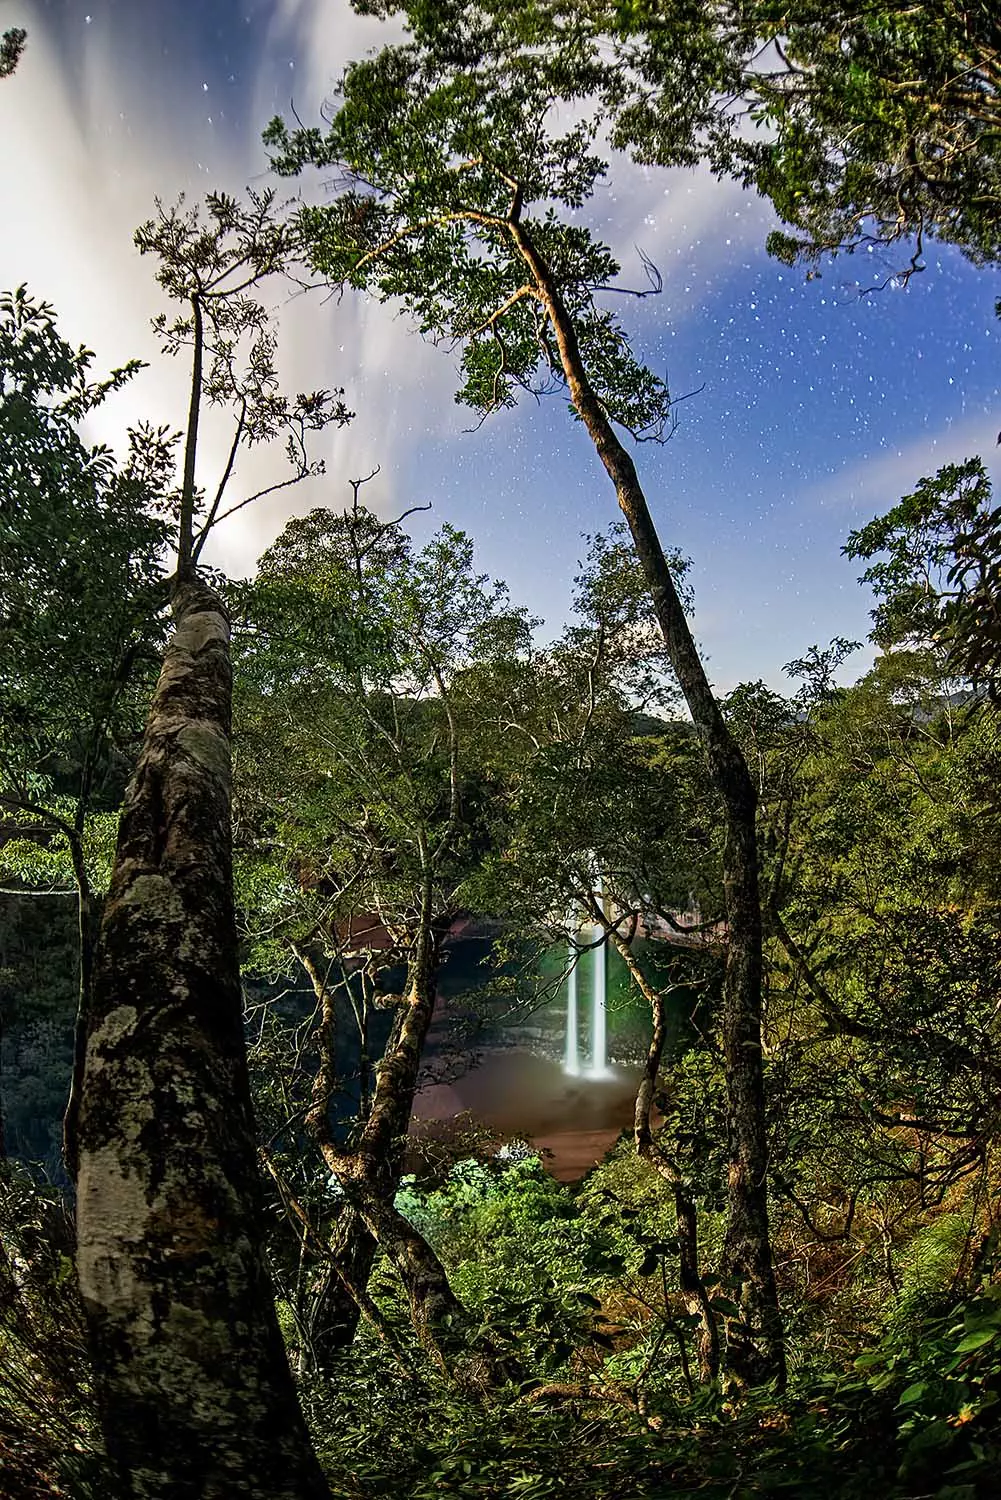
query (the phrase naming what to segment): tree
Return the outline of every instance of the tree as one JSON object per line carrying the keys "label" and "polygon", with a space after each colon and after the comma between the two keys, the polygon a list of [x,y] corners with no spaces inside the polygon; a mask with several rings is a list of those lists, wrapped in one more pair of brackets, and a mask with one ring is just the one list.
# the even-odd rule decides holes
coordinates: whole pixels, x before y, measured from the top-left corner
{"label": "tree", "polygon": [[[230,799],[231,676],[228,621],[222,600],[195,568],[206,538],[223,516],[227,487],[240,445],[287,436],[294,477],[312,471],[305,434],[348,415],[330,393],[284,398],[274,375],[274,336],[252,290],[294,261],[296,238],[267,195],[251,195],[247,207],[221,195],[207,199],[207,211],[162,208],[136,235],[140,250],[158,256],[160,285],[185,307],[180,317],[155,321],[167,352],[190,348],[192,377],[173,536],[178,564],[169,585],[174,631],[166,651],[134,775],[127,789],[94,966],[79,1117],[77,1263],[105,1441],[122,1488],[130,1496],[324,1497],[327,1492],[298,1408],[263,1259],[254,1125],[245,1052],[232,878]],[[205,402],[233,411],[233,440],[220,484],[205,500],[195,484],[199,420]]]}
{"label": "tree", "polygon": [[107,449],[88,447],[78,430],[86,415],[139,368],[131,363],[99,383],[88,379],[93,356],[85,349],[74,350],[59,336],[51,307],[34,302],[23,287],[0,299],[0,439],[6,467],[0,517],[0,803],[3,814],[3,867],[26,891],[76,893],[79,932],[77,1062],[66,1120],[65,1156],[68,1173],[74,1173],[74,1125],[85,1014],[90,990],[99,899],[112,818],[141,727],[141,686],[161,646],[156,604],[162,577],[161,552],[167,535],[166,492],[171,465],[171,441],[167,432],[143,426],[131,431],[129,457],[120,469]]}
{"label": "tree", "polygon": [[[448,930],[465,903],[465,884],[483,855],[486,835],[476,786],[471,715],[457,685],[502,635],[522,633],[525,623],[500,586],[475,573],[470,539],[446,526],[417,553],[398,522],[382,523],[359,502],[357,480],[353,507],[341,515],[321,510],[291,524],[263,558],[255,582],[236,591],[247,627],[241,654],[243,746],[239,789],[247,891],[258,907],[247,911],[248,925],[267,934],[256,954],[271,971],[306,972],[320,1012],[312,1038],[316,1061],[307,1097],[291,1099],[343,1196],[324,1216],[335,1273],[356,1304],[371,1313],[365,1289],[377,1243],[395,1265],[405,1286],[418,1336],[440,1363],[449,1366],[470,1328],[436,1258],[394,1206]],[[354,1121],[345,1121],[338,1027],[338,995],[356,1008],[362,1053]],[[351,1339],[358,1318],[329,1274],[322,1279],[328,1327],[312,1341],[327,1353]],[[392,1017],[378,1060],[371,1057],[370,1011],[374,1005]],[[279,1118],[272,1133],[285,1146],[291,1122]],[[388,994],[384,976],[402,970],[398,994]]]}
{"label": "tree", "polygon": [[0,37],[0,78],[10,76],[15,69],[22,55],[27,38],[27,32],[21,28],[9,28]]}
{"label": "tree", "polygon": [[[996,772],[998,751],[996,714],[984,702],[960,702],[945,654],[920,630],[878,658],[873,669],[849,690],[834,687],[831,676],[853,643],[837,640],[823,651],[812,648],[786,669],[804,684],[790,700],[752,683],[730,696],[730,718],[758,769],[768,950],[767,1045],[776,1233],[805,1303],[838,1328],[845,1347],[905,1295],[910,1244],[932,1205],[948,1206],[966,1236],[967,1251],[950,1265],[957,1278],[991,1223],[983,1208],[995,1135],[997,1075]],[[924,589],[908,594],[915,550],[898,576],[906,632],[925,612]]]}
{"label": "tree", "polygon": [[[664,383],[635,359],[617,320],[600,302],[619,271],[609,251],[566,214],[584,203],[607,164],[593,150],[602,115],[583,106],[597,91],[616,89],[616,73],[605,65],[586,11],[486,4],[471,6],[410,7],[414,40],[349,68],[328,134],[311,129],[291,133],[277,120],[266,133],[280,171],[296,172],[309,162],[334,172],[337,194],[329,207],[304,209],[299,220],[316,269],[333,281],[401,300],[422,332],[462,347],[463,384],[458,397],[485,415],[512,404],[518,389],[563,391],[589,434],[630,530],[672,664],[699,735],[723,806],[727,833],[724,868],[728,928],[725,1023],[732,1133],[728,1269],[740,1289],[740,1314],[729,1325],[730,1368],[741,1378],[782,1377],[782,1336],[768,1234],[767,1167],[760,1041],[761,941],[753,783],[708,682],[631,456],[615,429],[646,437],[662,435],[671,422],[671,399]],[[569,103],[585,117],[561,135],[549,129],[554,101]],[[698,151],[693,134],[677,139],[681,159]],[[695,118],[702,107],[698,83],[691,90]]]}
{"label": "tree", "polygon": [[891,510],[850,535],[844,550],[849,557],[867,559],[886,554],[867,568],[861,579],[872,587],[877,599],[872,640],[885,650],[904,648],[937,653],[945,674],[969,681],[996,700],[1001,659],[1001,620],[998,603],[1001,592],[1001,507],[994,507],[992,485],[980,458],[941,468],[934,478],[925,478]]}
{"label": "tree", "polygon": [[[665,1091],[660,1077],[671,1029],[669,1007],[672,992],[700,993],[714,976],[716,956],[708,945],[674,964],[652,943],[641,957],[634,938],[649,925],[682,930],[678,915],[695,898],[713,928],[718,923],[719,871],[713,828],[719,811],[688,724],[651,717],[674,711],[678,696],[644,580],[622,523],[591,541],[587,570],[576,580],[575,621],[556,643],[519,661],[493,664],[466,685],[493,706],[494,730],[488,761],[505,809],[499,820],[498,849],[474,887],[486,911],[504,911],[516,951],[533,938],[548,949],[557,943],[573,966],[587,949],[603,944],[615,950],[650,1011],[650,1036],[637,1089],[633,1135],[636,1151],[668,1184],[676,1210],[678,1279],[690,1312],[698,1322],[701,1373],[709,1380],[719,1372],[719,1342],[716,1320],[700,1270],[696,1200],[677,1145],[651,1126],[654,1101],[673,1089],[673,1065]],[[687,564],[675,554],[669,561],[680,593],[691,603],[684,581]]]}
{"label": "tree", "polygon": [[745,83],[763,134],[736,147],[735,159],[796,232],[773,234],[769,247],[787,261],[914,240],[910,269],[919,269],[927,238],[955,244],[976,263],[994,263],[1001,253],[1001,146],[1001,24],[991,3],[937,0],[917,6],[898,0],[873,6],[854,0],[835,9],[815,3],[799,4],[791,17],[787,6],[761,0],[750,13],[775,62],[747,73]]}
{"label": "tree", "polygon": [[[817,262],[830,253],[880,250],[911,240],[909,260],[886,277],[921,270],[926,241],[932,237],[956,245],[976,263],[993,262],[999,254],[998,186],[1001,163],[998,141],[1001,31],[992,5],[950,0],[915,5],[899,0],[873,5],[851,0],[834,8],[808,0],[791,8],[780,0],[759,0],[704,9],[639,0],[624,6],[592,1],[584,7],[591,26],[617,64],[616,86],[604,92],[615,119],[613,142],[647,163],[678,165],[678,142],[695,124],[703,157],[722,175],[734,175],[769,197],[792,232],[773,232],[768,247],[783,260]],[[748,119],[755,129],[735,128]]]}

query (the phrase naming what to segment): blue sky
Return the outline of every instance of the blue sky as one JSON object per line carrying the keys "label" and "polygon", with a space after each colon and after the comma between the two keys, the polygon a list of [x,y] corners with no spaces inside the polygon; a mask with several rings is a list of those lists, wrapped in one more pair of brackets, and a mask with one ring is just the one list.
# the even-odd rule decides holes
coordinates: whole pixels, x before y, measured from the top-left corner
{"label": "blue sky", "polygon": [[[890,505],[940,464],[980,451],[994,470],[1001,413],[998,376],[1000,275],[932,247],[928,269],[902,289],[863,293],[890,268],[866,257],[837,262],[815,282],[768,259],[763,248],[770,213],[758,199],[696,173],[656,173],[620,163],[585,214],[621,258],[626,282],[643,284],[637,245],[659,265],[665,283],[661,297],[617,306],[643,354],[680,394],[702,388],[679,408],[679,429],[666,447],[642,446],[635,455],[663,540],[693,556],[697,630],[719,689],[759,676],[781,687],[783,663],[835,634],[865,636],[867,601],[840,549],[848,531]],[[97,421],[95,435],[115,443],[136,415],[181,424],[183,373],[158,361],[146,324],[159,305],[149,268],[131,246],[131,230],[151,211],[152,199],[268,181],[260,131],[276,111],[314,119],[344,62],[378,43],[385,29],[354,16],[343,0],[0,0],[0,26],[26,25],[30,44],[18,73],[0,87],[6,213],[0,232],[0,285],[27,283],[56,306],[66,335],[89,344],[106,364],[137,354],[156,361]],[[347,499],[347,481],[382,465],[367,497],[384,514],[431,501],[430,527],[446,519],[473,534],[482,568],[508,580],[514,597],[557,628],[565,616],[583,533],[615,519],[614,496],[582,431],[558,399],[504,413],[471,434],[469,415],[453,405],[454,359],[423,344],[386,310],[348,297],[339,304],[279,305],[288,378],[296,387],[342,384],[358,419],[328,444],[328,476],[292,501],[296,511]],[[240,513],[220,538],[215,560],[246,572],[291,511],[285,499]],[[205,468],[218,457],[210,433]]]}

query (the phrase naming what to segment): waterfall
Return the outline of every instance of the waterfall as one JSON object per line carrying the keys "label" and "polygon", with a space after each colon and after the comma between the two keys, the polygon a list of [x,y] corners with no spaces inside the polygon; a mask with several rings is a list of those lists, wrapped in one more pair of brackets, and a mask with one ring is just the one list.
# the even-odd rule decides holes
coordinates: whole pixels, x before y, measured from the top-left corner
{"label": "waterfall", "polygon": [[[590,1007],[590,1064],[585,1067],[581,1058],[580,1011],[578,980],[578,953],[571,943],[566,981],[566,1032],[564,1058],[564,1070],[568,1075],[606,1078],[610,1076],[607,1055],[607,943],[597,941],[591,952],[590,973],[591,982]],[[599,941],[602,935],[600,928],[594,927],[593,938]]]}
{"label": "waterfall", "polygon": [[[607,1058],[607,981],[608,943],[602,924],[596,923],[588,929],[592,943],[591,956],[590,1066],[583,1067],[580,1052],[580,1015],[578,981],[578,951],[572,938],[569,945],[566,991],[567,1001],[564,1070],[568,1075],[604,1078],[612,1077]],[[600,873],[595,876],[594,894],[604,910],[604,901]],[[567,918],[568,926],[572,933],[578,925],[572,909]]]}
{"label": "waterfall", "polygon": [[579,1031],[577,977],[577,955],[572,943],[569,952],[569,968],[566,981],[567,989],[567,1010],[564,1070],[567,1074],[576,1075],[580,1074],[579,1047]]}
{"label": "waterfall", "polygon": [[[606,990],[607,978],[607,942],[602,941],[593,950],[592,972],[591,1047],[591,1065],[588,1072],[591,1077],[604,1077],[608,1075],[607,1054]],[[601,938],[601,928],[595,927],[595,939]]]}

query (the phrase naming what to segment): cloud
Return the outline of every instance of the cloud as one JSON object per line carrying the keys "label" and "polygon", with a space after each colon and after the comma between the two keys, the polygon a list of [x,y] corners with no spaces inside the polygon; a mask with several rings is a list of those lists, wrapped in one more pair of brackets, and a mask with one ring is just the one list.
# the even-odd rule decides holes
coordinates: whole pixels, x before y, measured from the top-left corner
{"label": "cloud", "polygon": [[[149,318],[163,306],[150,263],[132,247],[132,230],[151,213],[155,194],[170,202],[183,190],[195,201],[211,188],[234,192],[270,181],[259,133],[271,115],[296,110],[314,120],[347,61],[391,39],[393,28],[354,13],[345,0],[249,0],[217,15],[227,28],[227,61],[205,51],[208,21],[165,4],[136,6],[120,0],[92,0],[90,25],[79,6],[59,13],[27,0],[23,12],[31,43],[18,71],[0,90],[0,135],[4,138],[7,200],[18,205],[0,244],[0,287],[28,281],[34,293],[54,302],[64,336],[95,348],[99,370],[138,355],[151,367],[93,418],[93,437],[120,447],[125,428],[141,418],[181,427],[188,400],[184,362],[163,360],[149,330]],[[343,386],[357,419],[324,441],[327,479],[273,496],[239,513],[221,529],[212,559],[237,572],[247,572],[290,514],[317,504],[341,505],[348,481],[382,467],[366,498],[384,512],[404,508],[417,454],[470,426],[469,414],[454,407],[455,355],[422,342],[392,310],[355,294],[290,299],[278,288],[270,294],[281,325],[280,366],[291,389]],[[651,172],[619,158],[613,176],[589,210],[598,229],[616,223],[615,244],[632,279],[642,278],[634,247],[639,244],[663,269],[668,288],[631,326],[694,315],[710,274],[722,274],[734,247],[761,240],[753,199],[699,171]],[[280,458],[254,452],[237,470],[234,500],[279,476]],[[206,424],[199,477],[210,487],[224,462],[228,433],[223,423]],[[324,191],[323,182],[286,184],[290,193]]]}
{"label": "cloud", "polygon": [[940,467],[980,454],[990,468],[997,468],[996,459],[998,415],[981,413],[961,422],[951,423],[913,438],[902,447],[854,460],[817,484],[812,485],[796,497],[796,506],[812,509],[840,506],[866,512],[886,510],[913,489],[920,478],[934,475]]}
{"label": "cloud", "polygon": [[[18,206],[0,245],[0,286],[28,283],[34,294],[54,304],[64,337],[95,349],[97,371],[139,356],[151,367],[90,419],[91,438],[121,448],[126,428],[142,418],[180,428],[187,405],[187,373],[183,360],[163,360],[148,324],[164,304],[149,262],[132,247],[133,228],[151,214],[156,194],[170,204],[181,191],[195,202],[210,188],[236,192],[249,180],[260,186],[269,174],[259,133],[270,116],[292,100],[290,60],[308,60],[295,86],[317,106],[350,56],[366,50],[383,34],[379,24],[317,0],[286,0],[254,25],[244,86],[254,103],[239,112],[208,64],[192,73],[192,45],[164,6],[122,11],[95,0],[93,22],[60,33],[41,6],[26,6],[30,45],[17,74],[0,89],[0,132],[5,144],[6,192]],[[391,311],[354,295],[337,302],[316,296],[292,300],[278,287],[264,293],[281,325],[280,365],[291,389],[343,386],[359,417],[349,428],[328,437],[325,454],[330,478],[251,506],[225,526],[214,559],[245,572],[295,508],[343,501],[345,481],[383,465],[383,502],[395,505],[393,477],[414,438],[419,413],[432,413],[432,428],[446,431],[456,424],[450,400],[454,376],[448,356],[417,341]],[[227,424],[209,420],[204,431],[199,478],[210,487],[225,458]],[[256,452],[245,458],[236,476],[245,494],[279,477],[280,460]]]}
{"label": "cloud", "polygon": [[[182,189],[194,198],[210,187],[229,187],[244,174],[239,154],[208,121],[209,104],[203,114],[177,107],[178,77],[155,45],[143,52],[133,26],[119,30],[95,3],[94,25],[88,26],[80,8],[74,8],[77,26],[69,37],[50,27],[45,10],[28,5],[24,20],[30,42],[18,71],[0,91],[0,134],[5,144],[5,190],[19,210],[8,222],[0,248],[0,286],[27,282],[34,295],[54,304],[61,332],[71,342],[95,349],[97,372],[139,356],[152,366],[90,419],[91,437],[120,447],[126,426],[144,417],[156,423],[180,426],[186,403],[186,373],[181,362],[161,359],[148,320],[163,304],[150,266],[131,245],[133,228],[150,215],[157,192],[170,202]],[[221,462],[222,439],[208,432],[206,470]]]}
{"label": "cloud", "polygon": [[614,190],[596,197],[596,209],[605,210],[604,233],[610,236],[613,250],[632,276],[641,249],[663,273],[665,282],[664,298],[670,318],[677,321],[698,311],[713,278],[736,275],[749,255],[763,256],[764,239],[776,216],[762,198],[731,180],[718,180],[706,166],[665,170],[640,166],[624,158],[617,158],[613,167]]}

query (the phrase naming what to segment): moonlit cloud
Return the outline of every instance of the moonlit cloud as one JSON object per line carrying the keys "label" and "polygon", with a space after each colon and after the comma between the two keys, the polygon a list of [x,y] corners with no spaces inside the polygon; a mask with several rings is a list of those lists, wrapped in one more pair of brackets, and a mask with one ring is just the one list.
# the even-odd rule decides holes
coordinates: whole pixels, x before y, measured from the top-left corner
{"label": "moonlit cloud", "polygon": [[878,452],[854,461],[798,496],[798,504],[810,509],[832,507],[852,508],[857,512],[872,513],[888,510],[905,494],[911,492],[922,477],[931,477],[944,465],[960,462],[979,454],[992,469],[996,444],[997,416],[982,413],[965,421],[949,423],[931,430],[888,452]]}
{"label": "moonlit cloud", "polygon": [[[760,199],[699,169],[657,172],[621,159],[580,215],[621,260],[625,285],[643,287],[642,250],[664,275],[660,297],[610,299],[639,350],[679,393],[695,392],[672,444],[636,454],[664,540],[694,557],[700,628],[721,686],[762,674],[781,685],[780,663],[835,633],[865,634],[865,601],[839,551],[848,528],[889,505],[943,463],[979,451],[993,459],[1001,414],[994,411],[997,336],[986,277],[948,253],[903,293],[864,300],[841,293],[842,269],[811,286],[764,256],[770,209]],[[0,85],[6,216],[0,235],[0,288],[25,283],[56,306],[63,334],[96,349],[98,371],[138,355],[152,366],[94,417],[93,436],[120,446],[127,425],[142,417],[180,428],[186,406],[185,370],[157,353],[147,322],[161,306],[150,263],[133,250],[132,234],[154,202],[271,182],[260,132],[275,113],[316,121],[345,64],[392,39],[394,30],[334,0],[18,0],[9,23],[27,26],[29,46],[15,75]],[[514,596],[558,631],[582,549],[579,533],[603,528],[616,514],[614,497],[587,438],[557,398],[499,414],[470,437],[471,413],[454,405],[456,354],[424,343],[395,312],[357,294],[294,296],[277,285],[267,295],[280,322],[281,377],[290,390],[343,387],[357,420],[323,440],[327,477],[242,510],[222,527],[212,560],[247,573],[293,511],[346,502],[348,481],[381,468],[365,499],[384,515],[433,500],[433,516],[416,518],[417,533],[446,519],[471,530],[481,567],[509,579]],[[280,458],[254,451],[236,474],[234,500],[279,476]],[[227,434],[208,424],[200,476],[208,486],[219,470]],[[320,176],[276,184],[281,195],[326,193]]]}
{"label": "moonlit cloud", "polygon": [[[168,6],[103,6],[96,0],[90,20],[75,6],[57,31],[46,8],[29,2],[23,16],[31,42],[17,74],[0,91],[0,125],[8,162],[8,192],[20,211],[0,247],[0,285],[27,280],[35,293],[55,304],[63,334],[96,349],[99,369],[138,356],[152,366],[93,419],[94,438],[119,445],[125,426],[143,417],[180,427],[186,399],[184,364],[161,359],[147,325],[161,304],[151,271],[131,245],[132,231],[151,212],[154,197],[199,199],[207,191],[270,181],[259,132],[275,112],[316,119],[346,63],[392,38],[394,31],[331,0],[283,0],[249,10],[245,72],[234,80],[201,60]],[[272,295],[281,327],[281,368],[291,387],[343,386],[357,420],[325,441],[328,478],[262,502],[232,518],[216,545],[215,559],[237,572],[247,571],[290,513],[318,503],[340,504],[348,480],[382,466],[368,499],[384,510],[411,503],[400,485],[415,446],[461,432],[470,418],[454,407],[455,356],[420,341],[394,312],[360,296],[289,298],[277,287]],[[655,259],[676,255],[680,244],[701,255],[717,221],[732,220],[734,196],[696,173],[654,174],[626,165],[615,195],[622,255],[633,262],[637,243]],[[225,427],[209,423],[203,444],[201,478],[210,484],[225,451]],[[236,478],[253,489],[279,475],[272,462],[256,454],[245,460]],[[288,192],[323,192],[322,183],[296,184]],[[683,309],[674,295],[667,310],[673,320]]]}
{"label": "moonlit cloud", "polygon": [[[148,321],[163,305],[150,266],[132,246],[132,229],[151,214],[157,193],[170,203],[182,190],[193,200],[212,188],[230,188],[247,176],[248,154],[209,125],[207,112],[178,107],[178,80],[170,61],[155,46],[144,51],[134,26],[100,25],[96,3],[93,25],[77,10],[78,27],[59,46],[43,9],[28,5],[24,19],[30,41],[18,70],[0,92],[0,131],[7,150],[7,190],[19,212],[0,242],[0,285],[27,282],[34,295],[54,304],[63,336],[94,348],[98,372],[137,356],[151,366],[91,418],[91,436],[119,447],[126,427],[140,418],[179,427],[187,398],[183,363],[160,358]],[[209,424],[200,476],[207,481],[222,459],[224,435]]]}
{"label": "moonlit cloud", "polygon": [[[333,26],[329,4],[285,2],[257,22],[251,50],[252,76],[242,85],[255,100],[241,129],[216,102],[220,81],[194,81],[182,46],[166,50],[172,34],[169,8],[124,18],[126,25],[88,25],[80,13],[78,31],[57,39],[44,9],[29,5],[23,18],[31,40],[19,70],[0,92],[0,130],[8,157],[7,190],[19,213],[0,243],[0,286],[27,281],[35,295],[54,304],[63,336],[96,350],[98,371],[138,356],[151,366],[91,419],[92,438],[119,446],[126,427],[143,417],[180,427],[187,399],[184,362],[161,359],[148,320],[163,304],[149,263],[131,245],[134,227],[151,214],[156,194],[171,203],[182,191],[194,202],[207,192],[271,180],[259,134],[268,118],[295,98],[289,61],[298,55],[310,59],[295,86],[318,106],[346,61],[378,40],[379,26],[344,9]],[[362,298],[294,298],[277,284],[267,293],[281,328],[281,368],[290,389],[343,386],[359,417],[349,428],[325,437],[328,478],[262,502],[228,522],[214,559],[237,571],[247,571],[290,513],[318,503],[341,504],[346,480],[382,466],[381,484],[369,497],[396,506],[393,476],[419,420],[446,428],[451,421],[452,366],[443,354],[416,341],[390,311]],[[209,485],[222,464],[227,435],[225,424],[207,423],[199,477]],[[280,466],[262,454],[245,457],[236,479],[249,492],[280,476]]]}
{"label": "moonlit cloud", "polygon": [[663,316],[678,320],[696,313],[704,299],[707,282],[732,275],[748,255],[757,255],[775,216],[766,203],[734,182],[717,180],[706,167],[676,168],[665,171],[640,166],[625,160],[616,160],[614,198],[605,206],[599,193],[597,205],[606,207],[604,231],[633,285],[643,285],[638,251],[642,251],[664,276]]}

